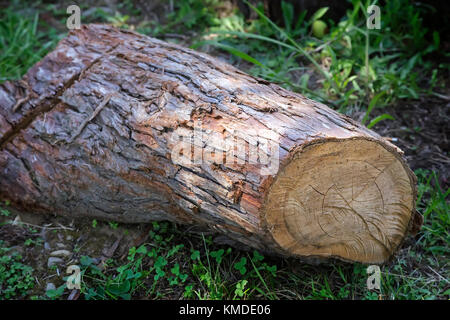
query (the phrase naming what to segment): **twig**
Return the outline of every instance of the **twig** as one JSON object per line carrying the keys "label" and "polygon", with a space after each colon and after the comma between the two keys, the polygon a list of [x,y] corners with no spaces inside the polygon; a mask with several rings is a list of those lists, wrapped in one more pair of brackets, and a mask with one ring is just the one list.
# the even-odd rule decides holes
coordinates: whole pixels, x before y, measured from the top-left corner
{"label": "twig", "polygon": [[78,135],[79,135],[89,122],[93,120],[108,103],[111,98],[114,94],[110,92],[96,108],[90,117],[83,121],[84,122],[80,125],[75,133],[66,143],[72,143]]}
{"label": "twig", "polygon": [[24,225],[33,227],[43,229],[52,230],[56,230],[60,229],[65,230],[71,230],[71,231],[75,230],[74,228],[66,227],[60,224],[59,225],[61,226],[57,227],[53,227],[41,226],[25,222],[21,221],[19,221],[15,224],[18,226]]}
{"label": "twig", "polygon": [[13,112],[15,112],[25,103],[29,101],[32,95],[32,93],[27,82],[22,80],[22,81],[19,82],[20,86],[21,86],[25,89],[26,95],[26,96],[20,99],[18,99],[12,109]]}
{"label": "twig", "polygon": [[30,100],[30,96],[28,93],[27,96],[18,100],[17,101],[13,108],[12,107],[13,112],[16,112],[20,107],[22,105]]}
{"label": "twig", "polygon": [[433,92],[431,94],[437,97],[447,101],[450,101],[450,96],[447,96],[439,93]]}
{"label": "twig", "polygon": [[429,266],[427,267],[432,271],[441,279],[448,283],[450,281],[448,280],[433,269]]}

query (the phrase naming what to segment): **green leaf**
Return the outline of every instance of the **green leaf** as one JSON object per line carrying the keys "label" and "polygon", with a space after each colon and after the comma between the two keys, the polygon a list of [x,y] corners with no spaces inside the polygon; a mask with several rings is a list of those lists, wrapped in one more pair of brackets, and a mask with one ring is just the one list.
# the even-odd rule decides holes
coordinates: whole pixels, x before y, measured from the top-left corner
{"label": "green leaf", "polygon": [[93,259],[88,256],[83,256],[80,258],[80,262],[82,266],[88,266],[92,264],[93,263]]}
{"label": "green leaf", "polygon": [[372,128],[372,127],[380,121],[388,119],[393,120],[395,120],[395,118],[388,114],[382,114],[382,115],[375,117],[377,118],[372,119],[370,123],[367,126],[368,129]]}
{"label": "green leaf", "polygon": [[221,263],[224,252],[224,249],[220,249],[220,250],[210,252],[211,257],[215,258],[217,263]]}
{"label": "green leaf", "polygon": [[171,257],[172,256],[176,253],[185,246],[182,244],[178,244],[180,245],[173,246],[169,251],[167,254],[167,257]]}
{"label": "green leaf", "polygon": [[[292,46],[294,46],[296,51],[297,51],[306,57],[316,68],[326,79],[330,82],[330,76],[328,72],[322,68],[312,56],[305,50],[291,37],[281,28],[275,23],[271,20],[262,12],[257,8],[251,4],[246,0],[243,1],[253,10],[265,21],[271,26],[278,32],[279,32],[281,36],[290,42]],[[334,86],[335,87],[334,81],[330,83]]]}
{"label": "green leaf", "polygon": [[244,257],[242,257],[240,261],[234,264],[234,267],[235,269],[240,271],[241,275],[244,275],[246,272],[246,267],[247,259]]}
{"label": "green leaf", "polygon": [[180,267],[178,263],[176,263],[172,269],[171,267],[171,272],[175,275],[177,276],[180,275]]}
{"label": "green leaf", "polygon": [[294,17],[294,12],[293,5],[290,3],[283,1],[282,0],[281,5],[284,22],[285,27],[288,31],[288,33],[291,29]]}
{"label": "green leaf", "polygon": [[156,269],[156,276],[155,274],[154,279],[155,281],[165,276],[165,271],[164,271],[160,269]]}
{"label": "green leaf", "polygon": [[365,114],[361,122],[363,125],[367,122],[369,115],[375,106],[376,106],[379,99],[387,93],[384,91],[383,91],[373,97],[369,104],[368,109]]}
{"label": "green leaf", "polygon": [[147,252],[147,247],[146,249],[145,245],[141,245],[136,251],[136,253],[142,254],[146,254]]}
{"label": "green leaf", "polygon": [[243,297],[245,293],[244,289],[248,282],[247,280],[240,280],[236,285],[235,294],[240,297]]}
{"label": "green leaf", "polygon": [[258,251],[254,250],[253,253],[253,261],[255,262],[262,261],[264,258],[264,256],[260,254],[259,253]]}
{"label": "green leaf", "polygon": [[107,290],[112,294],[117,296],[122,295],[128,293],[131,288],[131,284],[130,281],[127,280],[120,283],[113,283],[107,286]]}
{"label": "green leaf", "polygon": [[200,252],[198,250],[194,250],[191,255],[191,258],[192,260],[196,260],[200,258]]}
{"label": "green leaf", "polygon": [[179,277],[183,283],[187,280],[188,276],[187,274],[180,274]]}
{"label": "green leaf", "polygon": [[312,23],[317,20],[321,18],[323,16],[324,16],[327,11],[328,11],[329,7],[324,7],[316,11],[310,20],[311,24]]}
{"label": "green leaf", "polygon": [[166,259],[164,257],[160,256],[159,256],[155,262],[155,268],[160,268],[164,267],[168,263]]}
{"label": "green leaf", "polygon": [[66,287],[66,284],[62,285],[56,289],[48,290],[46,292],[47,297],[51,298],[52,299],[60,297],[63,293]]}

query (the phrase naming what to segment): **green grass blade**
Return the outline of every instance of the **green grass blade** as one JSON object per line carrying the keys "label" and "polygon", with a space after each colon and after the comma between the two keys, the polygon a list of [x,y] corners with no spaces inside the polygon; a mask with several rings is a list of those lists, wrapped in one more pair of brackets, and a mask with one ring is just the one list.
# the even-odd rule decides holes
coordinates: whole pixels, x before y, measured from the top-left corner
{"label": "green grass blade", "polygon": [[379,122],[383,120],[389,119],[390,120],[395,120],[395,118],[388,114],[383,114],[379,116],[378,116],[370,121],[370,122],[367,126],[368,129],[372,128],[375,125]]}

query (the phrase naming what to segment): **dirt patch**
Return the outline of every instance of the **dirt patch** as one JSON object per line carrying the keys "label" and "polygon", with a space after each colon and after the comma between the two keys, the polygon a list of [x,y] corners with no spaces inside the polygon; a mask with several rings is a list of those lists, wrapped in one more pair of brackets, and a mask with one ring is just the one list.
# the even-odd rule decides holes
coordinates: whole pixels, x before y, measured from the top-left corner
{"label": "dirt patch", "polygon": [[441,186],[445,189],[449,188],[450,159],[449,155],[450,111],[450,100],[431,96],[432,97],[422,98],[417,100],[401,101],[390,107],[374,111],[373,117],[383,113],[387,113],[393,116],[396,120],[388,120],[382,121],[376,124],[373,129],[381,135],[392,139],[392,142],[403,150],[408,163],[413,170],[421,168],[436,171],[439,175]]}
{"label": "dirt patch", "polygon": [[0,238],[4,243],[4,247],[10,247],[21,255],[23,263],[33,267],[36,285],[29,295],[44,296],[49,283],[57,287],[64,283],[63,278],[67,276],[66,270],[69,265],[78,265],[82,256],[88,256],[94,259],[95,264],[101,267],[104,261],[111,258],[121,260],[125,259],[131,247],[139,245],[144,242],[148,233],[145,225],[110,224],[102,222],[94,223],[89,219],[83,219],[71,220],[66,217],[18,212],[11,208],[7,208],[11,213],[9,217],[0,217]]}

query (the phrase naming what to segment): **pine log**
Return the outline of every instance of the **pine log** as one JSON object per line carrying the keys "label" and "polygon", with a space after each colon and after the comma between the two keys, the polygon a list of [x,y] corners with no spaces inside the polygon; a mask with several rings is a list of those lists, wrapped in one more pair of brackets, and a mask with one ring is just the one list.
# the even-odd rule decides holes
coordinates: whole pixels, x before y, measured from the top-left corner
{"label": "pine log", "polygon": [[396,252],[407,235],[417,231],[422,221],[415,210],[416,190],[415,176],[402,158],[402,152],[388,141],[360,124],[322,104],[263,80],[248,75],[230,65],[208,55],[132,32],[103,25],[89,25],[70,32],[55,49],[29,70],[22,80],[0,84],[0,198],[23,210],[132,223],[144,223],[161,220],[200,225],[222,233],[234,240],[262,251],[284,256],[330,258],[369,263],[384,263]]}

